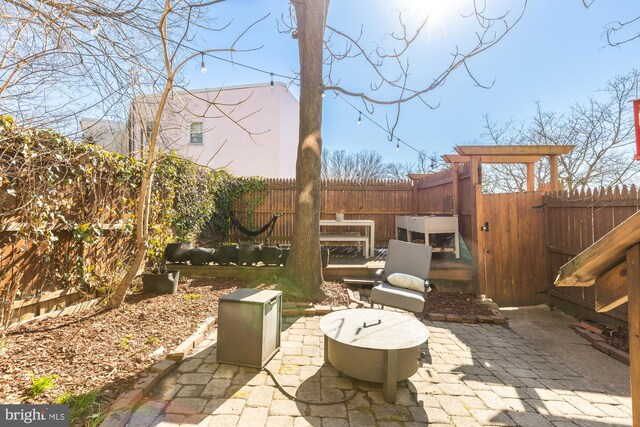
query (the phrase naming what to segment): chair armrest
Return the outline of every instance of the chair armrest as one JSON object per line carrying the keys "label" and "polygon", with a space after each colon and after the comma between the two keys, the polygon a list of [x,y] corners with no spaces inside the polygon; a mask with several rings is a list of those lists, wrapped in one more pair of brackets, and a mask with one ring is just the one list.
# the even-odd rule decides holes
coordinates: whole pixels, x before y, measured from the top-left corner
{"label": "chair armrest", "polygon": [[375,273],[375,277],[378,279],[382,279],[384,273],[384,269],[378,269]]}

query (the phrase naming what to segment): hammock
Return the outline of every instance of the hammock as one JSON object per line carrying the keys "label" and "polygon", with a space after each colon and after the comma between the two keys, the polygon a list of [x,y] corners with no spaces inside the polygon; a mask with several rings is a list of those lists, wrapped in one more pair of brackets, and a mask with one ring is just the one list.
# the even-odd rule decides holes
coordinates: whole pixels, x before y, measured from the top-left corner
{"label": "hammock", "polygon": [[237,231],[239,231],[243,234],[248,237],[256,237],[262,234],[268,230],[268,233],[263,241],[268,242],[270,238],[277,220],[282,214],[274,214],[269,222],[268,222],[259,229],[257,230],[251,230],[243,226],[235,216],[232,212],[230,216],[231,221],[236,228],[236,240],[240,241],[237,234]]}

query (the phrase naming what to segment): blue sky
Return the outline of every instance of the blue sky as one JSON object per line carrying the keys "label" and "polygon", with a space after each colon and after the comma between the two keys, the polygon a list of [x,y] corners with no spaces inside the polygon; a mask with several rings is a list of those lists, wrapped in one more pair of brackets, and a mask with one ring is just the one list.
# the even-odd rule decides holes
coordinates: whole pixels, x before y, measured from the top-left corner
{"label": "blue sky", "polygon": [[[572,104],[597,95],[597,91],[613,76],[640,67],[640,40],[615,48],[606,46],[601,35],[606,24],[640,15],[640,2],[629,0],[598,0],[587,10],[580,0],[530,0],[522,20],[500,43],[471,60],[469,64],[476,77],[483,83],[495,82],[491,90],[477,88],[463,69],[455,71],[445,84],[429,94],[428,99],[438,109],[432,110],[418,102],[404,104],[397,134],[402,140],[426,152],[449,153],[456,144],[482,140],[484,113],[500,123],[510,119],[525,120],[533,114],[539,101],[546,110],[564,111]],[[403,0],[332,0],[329,10],[328,24],[355,36],[363,26],[363,41],[370,48],[395,26],[394,9],[404,9],[410,26],[431,12],[431,21],[409,54],[412,86],[419,87],[426,85],[449,58],[448,52],[457,45],[464,47],[473,41],[472,22],[461,18],[458,14],[468,10],[469,1]],[[232,0],[212,9],[212,17],[221,23],[234,16],[230,30],[201,41],[203,48],[222,46],[231,35],[249,22],[270,13],[271,15],[253,29],[239,46],[247,48],[262,46],[258,51],[234,55],[237,61],[285,75],[292,75],[298,67],[297,43],[288,35],[278,33],[276,19],[289,10],[287,0]],[[357,113],[343,101],[328,94],[324,99],[323,139],[326,148],[354,151],[370,148],[380,152],[387,161],[415,161],[416,153],[403,146],[398,152],[384,132],[366,121],[357,127]],[[192,88],[244,84],[269,81],[270,76],[207,58],[208,73],[202,76],[197,65],[186,76]],[[371,79],[361,62],[355,61],[338,69],[336,74],[345,88],[366,90]],[[513,9],[514,17],[522,7],[522,1],[499,0],[491,3],[499,10]],[[376,108],[374,119],[384,124],[386,114],[395,114],[392,109]],[[380,96],[393,96],[385,91]]]}

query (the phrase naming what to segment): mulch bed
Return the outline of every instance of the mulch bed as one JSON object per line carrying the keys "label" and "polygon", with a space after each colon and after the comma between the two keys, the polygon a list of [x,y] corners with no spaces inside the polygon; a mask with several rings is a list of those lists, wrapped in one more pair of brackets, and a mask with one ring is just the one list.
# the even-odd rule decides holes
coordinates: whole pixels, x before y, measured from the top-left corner
{"label": "mulch bed", "polygon": [[[193,333],[200,323],[210,316],[217,316],[218,301],[220,297],[242,287],[253,287],[246,281],[230,279],[215,279],[203,278],[191,280],[180,284],[177,294],[156,296],[135,292],[127,296],[125,303],[119,309],[108,311],[97,308],[66,317],[48,319],[28,324],[10,331],[0,353],[0,402],[15,402],[52,403],[65,392],[75,394],[101,389],[103,399],[108,401],[114,399],[123,391],[129,388],[142,371],[155,362],[164,358],[168,352]],[[348,305],[348,298],[343,288],[337,283],[328,283],[322,286],[328,297],[320,304],[333,305]],[[37,396],[29,396],[33,377],[55,376],[55,386]]]}
{"label": "mulch bed", "polygon": [[428,293],[427,306],[428,313],[448,314],[469,315],[478,315],[491,316],[494,314],[487,305],[476,304],[473,300],[471,296],[455,292],[436,291]]}
{"label": "mulch bed", "polygon": [[[180,284],[177,294],[157,296],[135,293],[128,295],[125,302],[120,308],[108,311],[98,308],[71,316],[44,320],[40,322],[28,324],[10,332],[6,338],[4,354],[0,358],[0,402],[15,402],[23,399],[27,402],[54,402],[63,392],[80,393],[95,389],[103,389],[105,399],[116,398],[120,391],[129,387],[141,371],[154,362],[165,357],[166,353],[190,335],[204,319],[217,314],[217,301],[221,296],[242,286],[238,281],[226,279],[195,287],[192,282]],[[55,387],[35,397],[28,396],[33,374],[37,377],[57,375]],[[189,299],[186,295],[201,295]],[[163,347],[165,352],[157,351]]]}
{"label": "mulch bed", "polygon": [[629,336],[627,331],[620,329],[610,329],[606,328],[602,336],[606,340],[608,344],[622,351],[629,352]]}

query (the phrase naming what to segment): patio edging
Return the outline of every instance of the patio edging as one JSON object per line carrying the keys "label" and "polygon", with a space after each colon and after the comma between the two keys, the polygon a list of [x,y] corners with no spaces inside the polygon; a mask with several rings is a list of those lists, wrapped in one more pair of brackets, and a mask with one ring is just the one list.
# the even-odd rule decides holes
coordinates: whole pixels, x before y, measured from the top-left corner
{"label": "patio edging", "polygon": [[213,317],[209,317],[202,322],[195,332],[168,353],[164,360],[157,362],[149,367],[143,372],[135,383],[132,389],[125,392],[118,397],[110,406],[106,416],[100,427],[125,427],[129,420],[133,410],[138,403],[142,400],[161,379],[169,373],[199,344],[204,340],[206,335],[213,330],[217,322],[217,318]]}
{"label": "patio edging", "polygon": [[[282,317],[321,316],[335,311],[365,307],[364,303],[350,298],[350,302],[349,306],[330,306],[301,302],[283,302]],[[447,314],[432,313],[427,315],[427,320],[435,321],[457,323],[477,323],[501,325],[507,323],[507,319],[501,314],[499,310],[491,308],[493,314],[489,316],[485,315],[469,315]]]}
{"label": "patio edging", "polygon": [[570,325],[578,335],[590,342],[593,348],[627,365],[630,365],[630,357],[629,353],[612,346],[608,344],[604,338],[601,335],[582,327],[581,324]]}

